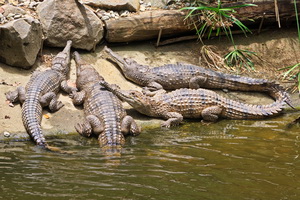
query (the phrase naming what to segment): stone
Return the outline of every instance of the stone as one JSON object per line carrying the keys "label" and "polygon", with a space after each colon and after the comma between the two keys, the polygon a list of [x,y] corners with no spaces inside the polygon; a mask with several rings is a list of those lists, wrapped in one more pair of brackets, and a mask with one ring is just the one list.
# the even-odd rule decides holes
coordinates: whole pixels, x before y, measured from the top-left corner
{"label": "stone", "polygon": [[140,5],[139,0],[109,0],[111,1],[103,0],[82,0],[83,3],[88,5],[104,9],[119,10],[117,11],[124,10],[128,10],[134,12],[140,11],[139,10]]}
{"label": "stone", "polygon": [[103,37],[104,30],[103,29],[103,24],[102,22],[93,11],[83,5],[76,0],[48,0],[44,1],[37,6],[37,13],[42,25],[46,39],[46,45],[57,47],[64,47],[67,41],[68,40],[72,40],[73,44],[71,45],[75,48],[90,50],[94,49]]}
{"label": "stone", "polygon": [[6,131],[3,133],[4,137],[10,137],[11,134],[8,132]]}
{"label": "stone", "polygon": [[19,14],[15,14],[13,17],[15,18],[13,19],[18,19],[22,17],[23,16]]}
{"label": "stone", "polygon": [[8,17],[8,15],[20,14],[23,15],[26,13],[23,9],[19,8],[18,7],[7,4],[0,7],[4,10],[3,16],[5,17]]}
{"label": "stone", "polygon": [[140,11],[144,12],[146,9],[145,5],[141,4],[143,5],[140,5]]}
{"label": "stone", "polygon": [[110,17],[108,16],[102,16],[101,19],[105,21],[106,20],[110,19]]}
{"label": "stone", "polygon": [[128,42],[145,40],[150,39],[157,38],[159,33],[160,29],[162,29],[162,36],[175,36],[184,33],[190,32],[192,27],[188,27],[184,22],[185,13],[181,11],[175,10],[157,10],[153,11],[148,11],[142,12],[138,15],[131,15],[133,16],[119,18],[118,20],[109,20],[105,21],[106,33],[105,39],[109,42]]}
{"label": "stone", "polygon": [[14,16],[16,14],[12,13],[9,13],[6,17],[6,18],[10,18]]}
{"label": "stone", "polygon": [[129,15],[129,11],[125,10],[121,10],[123,11],[120,11],[120,16],[123,17],[127,17]]}
{"label": "stone", "polygon": [[12,21],[0,26],[0,61],[4,63],[9,65],[23,68],[28,69],[34,64],[37,56],[42,44],[42,27],[38,20],[31,18],[23,18]]}
{"label": "stone", "polygon": [[165,6],[167,6],[168,1],[166,0],[144,0],[144,5],[145,3],[148,7],[152,7],[163,8]]}

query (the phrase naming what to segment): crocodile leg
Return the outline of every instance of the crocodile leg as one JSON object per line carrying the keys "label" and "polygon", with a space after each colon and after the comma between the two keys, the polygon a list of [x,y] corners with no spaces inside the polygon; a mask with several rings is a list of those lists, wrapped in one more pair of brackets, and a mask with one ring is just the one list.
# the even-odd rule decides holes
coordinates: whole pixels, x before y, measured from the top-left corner
{"label": "crocodile leg", "polygon": [[193,89],[197,89],[204,85],[207,80],[207,77],[201,76],[198,76],[191,78],[189,82],[189,88]]}
{"label": "crocodile leg", "polygon": [[83,104],[86,94],[87,93],[83,90],[79,92],[73,91],[69,94],[70,98],[73,99],[73,104],[75,105],[79,105]]}
{"label": "crocodile leg", "polygon": [[143,87],[142,93],[148,96],[152,96],[151,97],[156,95],[158,92],[159,91],[163,90],[163,89],[162,85],[156,82],[152,82],[150,83],[145,87]]}
{"label": "crocodile leg", "polygon": [[40,102],[42,106],[42,107],[47,106],[49,106],[50,111],[53,112],[57,111],[65,105],[60,101],[57,101],[57,97],[55,93],[53,92],[49,92],[45,94],[40,98]]}
{"label": "crocodile leg", "polygon": [[88,137],[93,133],[96,135],[100,135],[104,130],[104,128],[103,124],[96,116],[92,115],[88,115],[85,120],[84,123],[77,123],[75,126],[75,128],[79,134],[83,136]]}
{"label": "crocodile leg", "polygon": [[74,90],[76,93],[77,89],[77,88],[69,86],[66,80],[65,80],[61,82],[60,88],[65,92],[68,94],[71,94]]}
{"label": "crocodile leg", "polygon": [[126,134],[130,133],[134,136],[135,136],[139,135],[141,131],[139,127],[136,123],[132,117],[127,115],[127,116],[124,117],[121,123],[121,131],[124,135],[128,135]]}
{"label": "crocodile leg", "polygon": [[22,104],[24,103],[25,99],[25,88],[23,86],[19,86],[15,91],[10,91],[5,94],[6,96],[6,98],[9,102],[14,103],[18,101]]}
{"label": "crocodile leg", "polygon": [[222,107],[218,106],[212,106],[207,108],[206,108],[202,111],[201,115],[202,115],[203,120],[213,122],[217,121],[223,109]]}
{"label": "crocodile leg", "polygon": [[182,123],[183,117],[180,113],[174,112],[167,112],[169,113],[165,113],[167,114],[162,117],[167,118],[167,121],[165,121],[160,125],[163,127],[169,128],[169,127],[178,125],[178,123],[179,125],[181,121]]}

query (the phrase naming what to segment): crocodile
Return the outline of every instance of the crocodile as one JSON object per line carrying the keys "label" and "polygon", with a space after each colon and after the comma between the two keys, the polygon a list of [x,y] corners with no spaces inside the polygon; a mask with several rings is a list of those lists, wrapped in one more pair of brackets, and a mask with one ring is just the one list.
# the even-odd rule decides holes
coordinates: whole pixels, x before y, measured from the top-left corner
{"label": "crocodile", "polygon": [[83,62],[78,52],[74,52],[74,56],[76,64],[77,75],[76,84],[78,92],[73,92],[69,95],[73,100],[74,105],[83,105],[85,115],[85,119],[83,123],[76,123],[75,128],[79,134],[88,137],[93,134],[97,136],[101,147],[119,147],[125,144],[125,135],[131,134],[135,136],[140,134],[141,130],[131,116],[127,115],[125,110],[122,106],[122,102],[112,93],[107,90],[98,83],[104,79],[92,66]]}
{"label": "crocodile", "polygon": [[156,91],[161,89],[170,90],[182,88],[187,88],[196,89],[200,88],[213,89],[226,89],[240,91],[267,92],[274,99],[285,98],[286,103],[292,107],[289,95],[282,86],[273,82],[264,79],[260,79],[241,76],[217,72],[213,70],[190,64],[177,63],[175,64],[168,64],[156,67],[151,67],[139,64],[131,58],[124,58],[120,56],[107,47],[104,47],[104,51],[110,56],[107,59],[117,64],[126,78],[141,86],[145,86],[143,92],[149,95],[154,95]]}
{"label": "crocodile", "polygon": [[31,75],[30,79],[25,88],[22,86],[17,87],[16,91],[10,91],[6,93],[6,98],[10,103],[14,103],[19,101],[22,105],[22,118],[23,124],[27,132],[37,145],[43,148],[48,149],[49,145],[48,145],[44,136],[42,132],[41,124],[42,116],[42,111],[43,107],[48,106],[50,111],[53,112],[57,111],[65,105],[62,102],[57,100],[57,94],[61,88],[64,92],[70,93],[77,88],[68,87],[67,80],[67,75],[70,69],[70,52],[72,44],[72,41],[68,40],[66,45],[64,49],[60,52],[53,58],[52,63],[51,69],[42,72],[37,70]]}
{"label": "crocodile", "polygon": [[126,102],[139,112],[147,116],[168,119],[162,123],[162,127],[168,127],[179,124],[185,118],[201,118],[205,121],[214,122],[218,120],[218,118],[237,119],[260,119],[277,115],[282,112],[285,102],[284,98],[275,101],[274,103],[266,105],[260,105],[248,104],[226,98],[211,90],[203,89],[196,89],[182,88],[167,93],[165,90],[161,90],[153,96],[149,96],[135,90],[121,90],[115,87],[113,87],[105,81],[101,81],[100,84]]}

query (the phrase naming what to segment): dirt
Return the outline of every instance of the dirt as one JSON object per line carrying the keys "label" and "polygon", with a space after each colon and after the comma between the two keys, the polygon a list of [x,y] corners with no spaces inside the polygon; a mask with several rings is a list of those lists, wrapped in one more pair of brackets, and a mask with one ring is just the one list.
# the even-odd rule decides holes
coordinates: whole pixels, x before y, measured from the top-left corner
{"label": "dirt", "polygon": [[[252,35],[245,37],[242,35],[235,35],[234,39],[238,48],[245,49],[256,52],[259,57],[253,59],[256,71],[252,71],[240,70],[241,74],[253,77],[264,78],[282,83],[287,87],[291,87],[292,83],[283,83],[280,74],[283,72],[277,70],[300,62],[299,53],[300,47],[297,38],[297,31],[294,29],[272,29],[264,32],[258,35]],[[0,100],[0,139],[3,138],[3,133],[7,132],[11,133],[11,137],[28,137],[23,126],[21,119],[21,108],[19,104],[12,108],[6,103],[4,93],[15,89],[17,85],[21,85],[25,86],[29,79],[32,72],[36,69],[40,69],[44,70],[48,68],[51,58],[58,53],[61,49],[46,48],[43,52],[43,56],[38,60],[31,70],[24,70],[8,66],[4,64],[0,63]],[[155,40],[122,45],[110,45],[110,48],[122,56],[134,58],[138,63],[156,66],[168,63],[185,62],[203,66],[199,61],[201,44],[194,41],[188,41],[155,48]],[[60,94],[59,98],[65,105],[62,109],[55,113],[49,113],[48,110],[43,110],[45,115],[42,120],[42,125],[45,135],[54,134],[75,133],[74,124],[83,120],[83,112],[81,107],[74,107],[69,97],[65,94]],[[80,52],[84,60],[94,66],[97,70],[108,82],[119,84],[122,89],[135,89],[140,90],[140,87],[125,79],[116,66],[106,60],[102,52],[104,45],[99,45],[94,52]],[[272,101],[264,95],[260,94],[242,94],[237,92],[226,94],[227,96],[245,101],[251,103],[269,103]],[[231,43],[224,37],[204,41],[206,45],[212,45],[216,47],[217,51],[221,55],[225,55],[228,51],[233,49]],[[124,104],[130,114],[134,116],[143,128],[158,127],[161,120],[151,119],[141,115],[131,109],[129,105]],[[71,81],[75,82],[75,64],[72,60],[70,76]],[[294,94],[292,97],[296,107],[300,106],[298,95]],[[220,69],[229,73],[237,73],[224,70]]]}

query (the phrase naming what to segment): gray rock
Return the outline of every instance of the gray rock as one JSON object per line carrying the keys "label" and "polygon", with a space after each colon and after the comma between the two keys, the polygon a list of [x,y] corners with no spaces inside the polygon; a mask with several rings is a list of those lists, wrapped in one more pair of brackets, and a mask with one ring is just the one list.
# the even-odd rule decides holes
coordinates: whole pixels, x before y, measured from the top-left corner
{"label": "gray rock", "polygon": [[125,10],[121,10],[123,11],[120,11],[120,16],[123,17],[127,17],[129,15],[129,11]]}
{"label": "gray rock", "polygon": [[7,4],[0,7],[3,9],[4,9],[4,11],[3,16],[6,17],[11,14],[19,14],[24,15],[26,13],[23,9]]}
{"label": "gray rock", "polygon": [[8,18],[12,18],[15,14],[14,13],[10,13],[5,17]]}
{"label": "gray rock", "polygon": [[42,24],[46,39],[46,44],[50,46],[59,47],[63,47],[68,39],[73,41],[72,47],[88,50],[92,50],[96,45],[103,37],[103,24],[101,20],[88,8],[81,4],[76,0],[48,0],[39,4],[37,8],[37,12],[40,20]]}
{"label": "gray rock", "polygon": [[110,19],[110,17],[108,16],[102,16],[101,19],[105,21],[106,20]]}
{"label": "gray rock", "polygon": [[155,7],[162,8],[167,5],[167,2],[169,1],[165,0],[144,0],[144,5],[145,3],[148,7],[152,6],[150,7]]}
{"label": "gray rock", "polygon": [[83,3],[89,5],[105,9],[118,10],[127,10],[135,12],[139,11],[139,7],[140,5],[139,0],[109,0],[111,1],[103,0],[82,0]]}
{"label": "gray rock", "polygon": [[41,47],[42,41],[42,29],[41,25],[37,19],[31,18],[23,18],[16,20],[12,21],[0,26],[0,61],[12,66],[20,67],[28,69],[34,64],[38,53]]}

